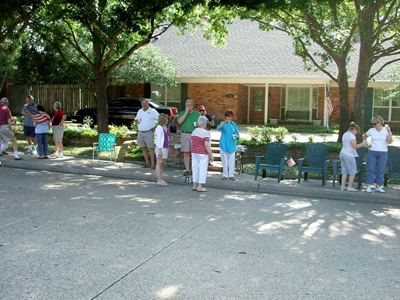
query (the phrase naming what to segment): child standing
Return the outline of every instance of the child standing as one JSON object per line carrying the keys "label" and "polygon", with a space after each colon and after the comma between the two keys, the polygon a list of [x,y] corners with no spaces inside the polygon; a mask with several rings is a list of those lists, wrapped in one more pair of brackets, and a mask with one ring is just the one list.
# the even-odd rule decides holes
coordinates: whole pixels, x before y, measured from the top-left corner
{"label": "child standing", "polygon": [[235,169],[235,164],[236,144],[238,139],[240,138],[237,125],[233,120],[234,115],[233,111],[226,111],[225,116],[226,120],[222,122],[217,126],[217,130],[221,131],[221,135],[219,147],[220,147],[220,154],[223,167],[223,175],[222,180],[231,179],[229,180],[235,181],[234,173]]}
{"label": "child standing", "polygon": [[157,185],[160,186],[167,187],[168,185],[162,178],[162,173],[165,162],[168,157],[170,153],[169,148],[169,134],[167,126],[168,122],[168,117],[165,113],[161,113],[158,118],[158,125],[155,130],[156,139],[155,144],[156,148],[156,152],[155,150],[157,160],[156,167]]}

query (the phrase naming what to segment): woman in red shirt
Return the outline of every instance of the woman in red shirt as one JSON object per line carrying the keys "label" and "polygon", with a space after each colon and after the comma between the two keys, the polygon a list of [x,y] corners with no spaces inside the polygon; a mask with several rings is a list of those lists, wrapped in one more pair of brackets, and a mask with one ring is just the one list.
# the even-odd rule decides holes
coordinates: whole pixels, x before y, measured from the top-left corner
{"label": "woman in red shirt", "polygon": [[54,158],[59,158],[63,157],[63,146],[62,142],[64,131],[64,127],[63,122],[65,121],[66,117],[64,113],[62,112],[61,107],[61,103],[59,102],[55,102],[53,106],[55,113],[52,119],[53,141],[54,139],[55,147],[55,151],[51,156]]}

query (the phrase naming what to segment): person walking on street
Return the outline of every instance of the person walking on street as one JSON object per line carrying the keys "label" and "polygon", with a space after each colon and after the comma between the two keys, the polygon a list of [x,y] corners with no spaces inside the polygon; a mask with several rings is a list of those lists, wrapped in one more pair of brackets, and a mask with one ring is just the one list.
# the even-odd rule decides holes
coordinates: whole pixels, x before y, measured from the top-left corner
{"label": "person walking on street", "polygon": [[220,145],[219,143],[220,150],[220,154],[223,167],[223,175],[222,180],[231,179],[229,180],[235,181],[234,173],[235,169],[235,164],[236,144],[238,139],[240,138],[237,125],[233,120],[234,115],[233,111],[226,111],[225,116],[226,120],[221,122],[217,127],[217,131],[221,131]]}
{"label": "person walking on street", "polygon": [[[372,193],[371,186],[375,184],[375,192],[385,193],[385,190],[381,186],[383,183],[384,178],[384,174],[386,167],[388,156],[388,144],[391,144],[393,140],[391,130],[389,126],[384,124],[384,119],[379,115],[377,115],[372,118],[371,122],[374,127],[370,129],[364,134],[363,139],[365,140],[370,137],[371,139],[368,153],[367,154],[367,162],[366,189],[366,193]],[[376,175],[374,181],[375,170],[376,168]]]}
{"label": "person walking on street", "polygon": [[[143,99],[141,102],[142,108],[138,112],[136,116],[135,121],[138,126],[137,144],[142,148],[143,155],[146,163],[142,168],[150,168],[155,169],[154,141],[155,121],[157,121],[159,116],[158,112],[149,106],[149,103],[147,99]],[[150,164],[149,161],[147,149],[149,149],[150,155]]]}
{"label": "person walking on street", "polygon": [[205,128],[208,123],[208,119],[204,116],[199,116],[197,123],[197,128],[193,132],[191,136],[192,144],[192,160],[193,182],[193,191],[202,192],[208,192],[203,186],[206,182],[208,166],[209,161],[213,161],[213,157],[211,147],[211,143],[210,132],[207,130]]}
{"label": "person walking on street", "polygon": [[15,160],[19,160],[23,159],[18,155],[18,147],[16,138],[12,130],[12,120],[11,113],[8,107],[8,99],[4,97],[0,101],[0,144],[8,144],[11,140],[13,144],[14,156]]}
{"label": "person walking on street", "polygon": [[190,166],[190,155],[192,146],[191,141],[191,136],[199,117],[202,115],[197,111],[193,110],[194,104],[193,100],[188,99],[185,103],[185,111],[182,111],[178,116],[178,123],[181,124],[181,151],[183,154],[184,163],[185,169],[184,176],[188,176],[191,175]]}
{"label": "person walking on street", "polygon": [[[353,183],[357,172],[357,166],[355,157],[359,157],[356,149],[363,147],[367,144],[366,140],[357,145],[356,136],[361,128],[353,122],[351,122],[347,132],[343,134],[342,141],[342,149],[339,155],[341,162],[342,174],[342,178],[341,191],[357,192],[358,190],[353,187]],[[346,188],[347,177],[349,177],[348,187]]]}
{"label": "person walking on street", "polygon": [[53,106],[55,113],[52,119],[53,140],[55,144],[55,151],[51,156],[56,158],[60,158],[63,157],[63,145],[62,141],[64,132],[64,122],[66,118],[66,116],[61,109],[61,103],[59,102],[55,102]]}
{"label": "person walking on street", "polygon": [[169,185],[162,179],[162,173],[165,162],[168,157],[170,153],[169,148],[169,134],[167,126],[168,122],[168,117],[165,113],[161,113],[158,118],[158,125],[155,130],[156,140],[155,144],[156,148],[156,152],[155,150],[157,160],[156,171],[157,181],[157,185],[165,187]]}
{"label": "person walking on street", "polygon": [[[37,110],[37,106],[32,95],[28,95],[26,98],[26,103],[22,109],[21,113],[24,117],[24,123],[23,121],[24,129],[24,136],[26,137],[28,144],[28,150],[25,151],[25,154],[29,154],[36,155],[37,153],[36,148],[37,150],[37,143],[33,121],[31,115],[29,111],[29,109]],[[33,148],[32,145],[32,141],[33,143]]]}

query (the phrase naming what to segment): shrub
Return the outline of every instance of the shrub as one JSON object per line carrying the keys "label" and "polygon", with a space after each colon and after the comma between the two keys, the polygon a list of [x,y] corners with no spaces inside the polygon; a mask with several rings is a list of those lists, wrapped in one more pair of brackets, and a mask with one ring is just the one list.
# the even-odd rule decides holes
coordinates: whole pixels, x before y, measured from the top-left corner
{"label": "shrub", "polygon": [[277,141],[281,142],[284,138],[288,132],[288,130],[284,127],[277,127],[265,126],[261,127],[255,126],[253,127],[247,127],[248,133],[250,135],[251,139],[256,141],[269,143],[270,141],[271,143],[273,136]]}
{"label": "shrub", "polygon": [[308,135],[307,139],[308,137],[308,142],[311,143],[315,142],[314,141],[314,136],[312,135]]}
{"label": "shrub", "polygon": [[294,142],[297,142],[298,138],[299,140],[300,135],[297,133],[293,133],[291,136]]}

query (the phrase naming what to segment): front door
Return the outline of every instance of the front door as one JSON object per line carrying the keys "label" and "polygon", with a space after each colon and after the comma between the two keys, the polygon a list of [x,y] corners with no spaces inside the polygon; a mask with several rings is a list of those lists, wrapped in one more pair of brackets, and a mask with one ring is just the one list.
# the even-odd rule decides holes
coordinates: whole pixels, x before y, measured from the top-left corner
{"label": "front door", "polygon": [[265,100],[265,88],[263,87],[251,87],[250,92],[250,106],[249,123],[262,124],[264,124]]}

